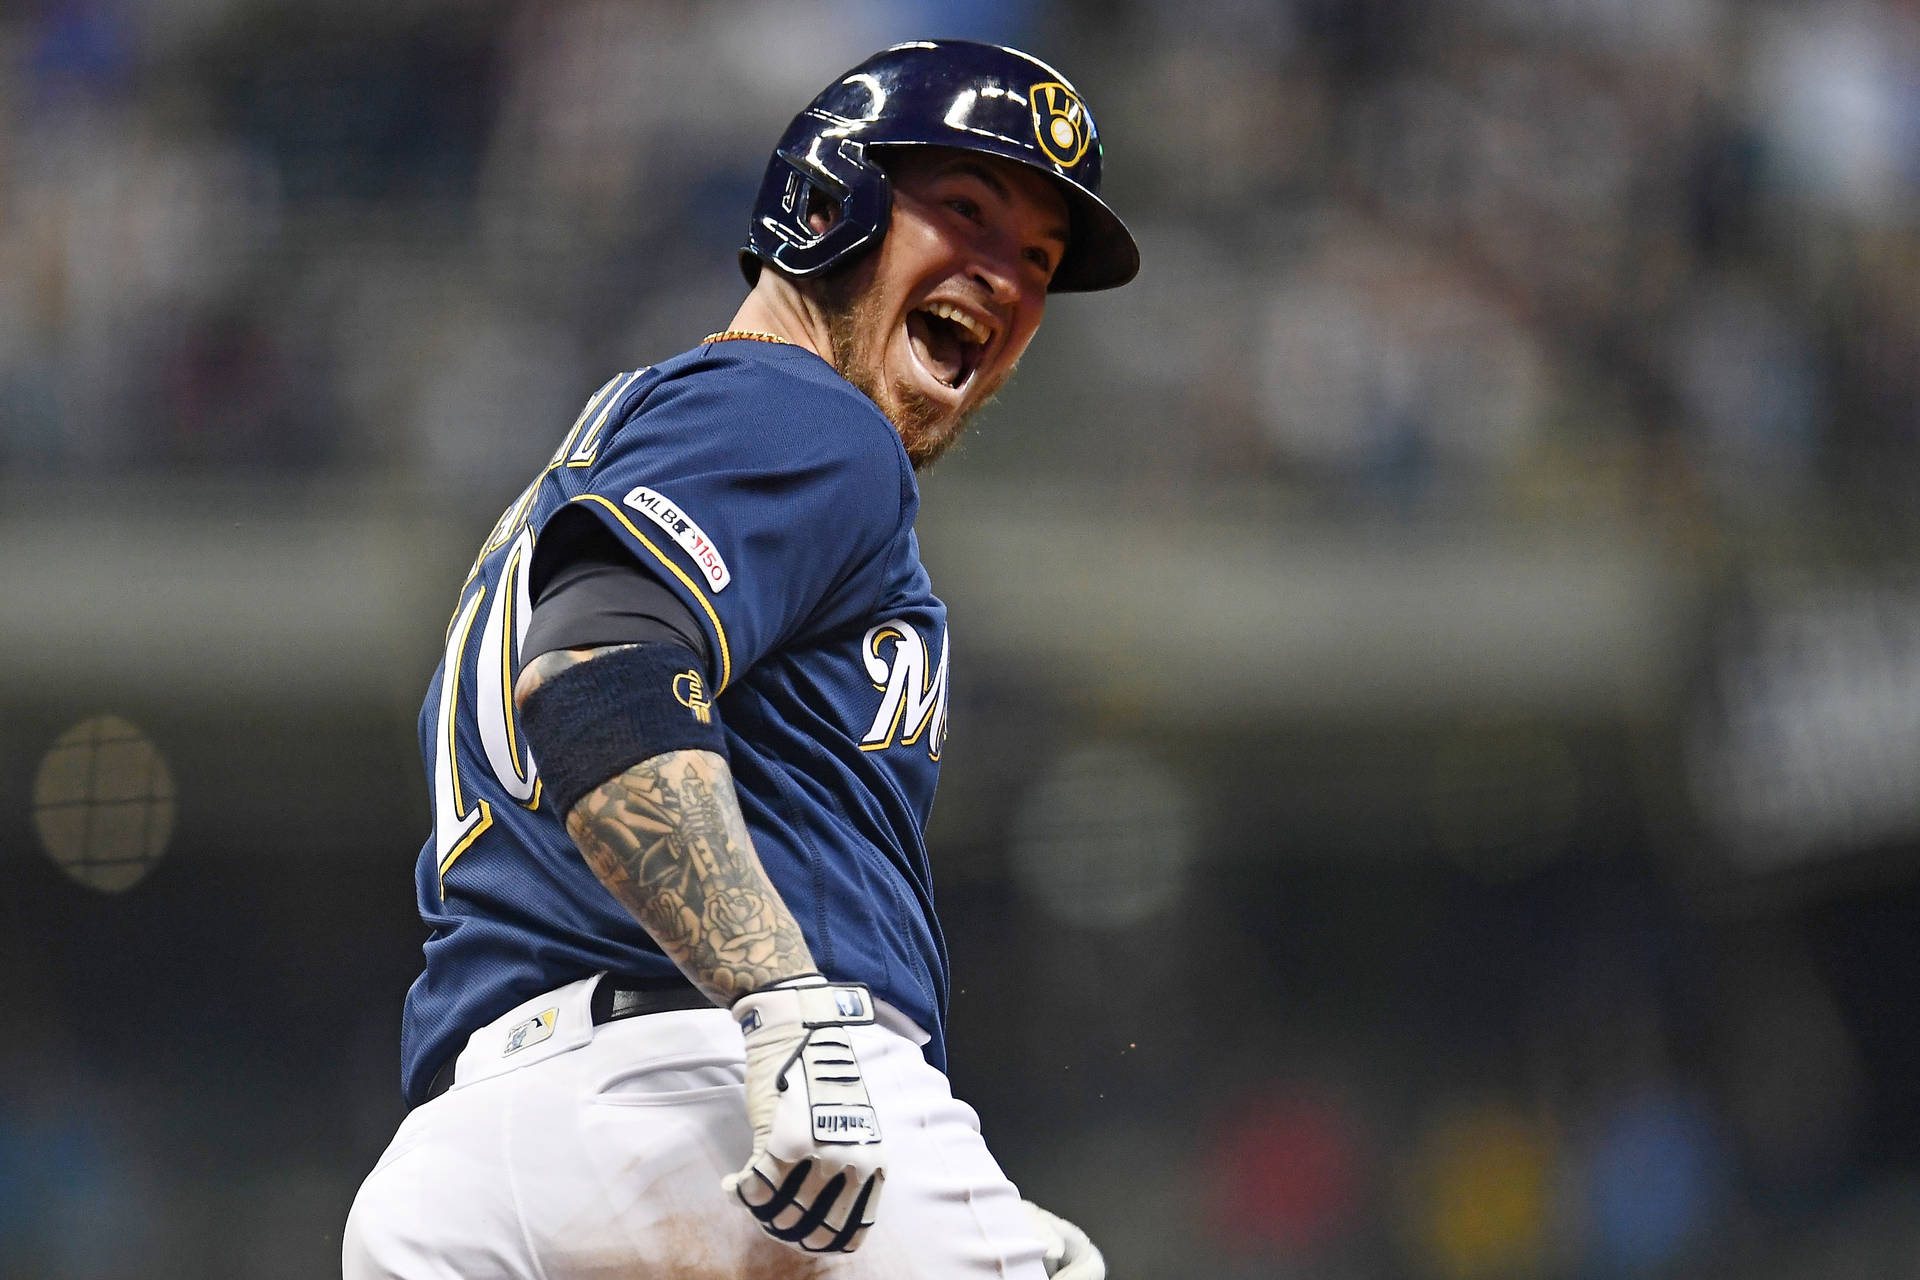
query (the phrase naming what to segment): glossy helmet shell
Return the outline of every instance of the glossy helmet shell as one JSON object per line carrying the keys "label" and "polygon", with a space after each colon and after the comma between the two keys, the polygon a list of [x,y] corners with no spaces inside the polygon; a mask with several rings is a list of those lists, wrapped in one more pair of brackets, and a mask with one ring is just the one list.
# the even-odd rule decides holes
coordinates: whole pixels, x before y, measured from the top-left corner
{"label": "glossy helmet shell", "polygon": [[[1052,292],[1100,290],[1124,284],[1136,275],[1140,259],[1134,239],[1118,216],[1098,197],[1103,149],[1093,117],[1075,89],[1055,69],[1025,53],[998,46],[953,40],[908,42],[880,52],[841,76],[793,120],[774,151],[755,205],[740,263],[751,284],[765,261],[798,278],[824,273],[877,246],[885,234],[891,211],[891,183],[869,149],[911,146],[949,147],[998,156],[1035,168],[1055,181],[1070,207],[1070,241],[1049,287]],[[838,203],[840,216],[825,232],[816,232],[808,223],[809,204],[816,191]]]}

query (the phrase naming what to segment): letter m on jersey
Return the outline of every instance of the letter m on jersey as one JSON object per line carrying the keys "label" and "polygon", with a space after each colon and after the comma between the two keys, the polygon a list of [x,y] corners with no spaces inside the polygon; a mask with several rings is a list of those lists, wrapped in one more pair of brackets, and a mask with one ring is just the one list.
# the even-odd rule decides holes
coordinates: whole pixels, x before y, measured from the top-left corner
{"label": "letter m on jersey", "polygon": [[948,649],[946,633],[942,631],[937,667],[932,663],[927,644],[915,627],[897,618],[868,629],[862,643],[862,657],[870,679],[882,695],[878,710],[860,745],[864,751],[880,751],[896,744],[913,745],[924,738],[930,758],[938,761],[946,732],[948,708]]}

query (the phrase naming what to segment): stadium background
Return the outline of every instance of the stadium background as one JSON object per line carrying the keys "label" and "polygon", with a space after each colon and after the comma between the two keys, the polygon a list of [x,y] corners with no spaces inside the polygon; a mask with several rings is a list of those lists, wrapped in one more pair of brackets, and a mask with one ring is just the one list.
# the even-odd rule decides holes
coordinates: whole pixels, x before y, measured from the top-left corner
{"label": "stadium background", "polygon": [[932,844],[956,977],[954,1077],[1016,1181],[1104,1244],[1116,1278],[1888,1277],[1920,1275],[1920,1036],[1913,991],[1920,878],[1920,594],[1912,497],[1920,456],[1920,7],[1907,0],[1336,0],[783,4],[14,0],[0,8],[0,1194],[0,1272],[39,1277],[317,1277],[335,1273],[341,1217],[397,1119],[397,1011],[419,956],[409,877],[427,815],[412,721],[471,549],[597,384],[719,328],[742,292],[731,255],[770,140],[827,75],[897,37],[959,34],[1017,43],[1061,64],[1100,110],[1114,202],[1135,225],[1147,265],[1127,291],[1057,301],[1024,371],[927,489],[922,541],[956,623],[953,726]]}

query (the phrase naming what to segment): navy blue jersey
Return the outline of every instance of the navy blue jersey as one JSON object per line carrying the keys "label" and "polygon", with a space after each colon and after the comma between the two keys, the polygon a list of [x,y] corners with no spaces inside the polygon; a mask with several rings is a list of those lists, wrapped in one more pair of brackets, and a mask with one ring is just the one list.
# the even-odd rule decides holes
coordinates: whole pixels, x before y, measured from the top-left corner
{"label": "navy blue jersey", "polygon": [[863,982],[933,1035],[927,1056],[943,1068],[948,976],[922,834],[932,804],[948,708],[946,608],[932,593],[913,531],[918,489],[897,432],[876,406],[818,357],[799,347],[736,340],[704,345],[660,365],[615,377],[590,400],[548,464],[496,523],[463,587],[419,724],[436,826],[416,867],[419,910],[432,932],[403,1016],[403,1089],[413,1101],[471,1031],[531,996],[600,970],[646,978],[676,972],[642,927],[598,882],[542,794],[536,765],[516,727],[511,691],[529,613],[528,572],[541,531],[563,507],[592,513],[645,566],[678,594],[706,632],[709,652],[703,695],[718,709],[742,811],[760,859],[828,977]]}

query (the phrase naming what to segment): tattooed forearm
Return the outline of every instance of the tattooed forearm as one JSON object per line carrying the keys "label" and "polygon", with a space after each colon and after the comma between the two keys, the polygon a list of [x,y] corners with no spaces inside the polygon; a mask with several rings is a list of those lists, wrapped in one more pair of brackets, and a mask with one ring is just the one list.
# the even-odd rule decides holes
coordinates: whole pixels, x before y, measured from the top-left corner
{"label": "tattooed forearm", "polygon": [[[567,828],[591,869],[695,984],[722,1006],[780,979],[816,968],[800,929],[759,864],[734,793],[730,771],[723,757],[703,750],[677,750],[648,759],[580,797],[566,818]],[[528,661],[515,684],[515,699],[520,705],[567,668],[624,645],[603,649],[548,652]]]}
{"label": "tattooed forearm", "polygon": [[594,872],[703,992],[722,1006],[769,983],[816,968],[800,929],[760,866],[735,797],[726,761],[709,751],[672,751],[637,765],[581,798],[568,816],[567,827]]}

